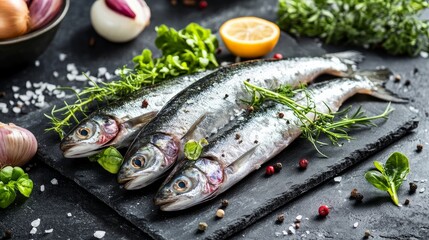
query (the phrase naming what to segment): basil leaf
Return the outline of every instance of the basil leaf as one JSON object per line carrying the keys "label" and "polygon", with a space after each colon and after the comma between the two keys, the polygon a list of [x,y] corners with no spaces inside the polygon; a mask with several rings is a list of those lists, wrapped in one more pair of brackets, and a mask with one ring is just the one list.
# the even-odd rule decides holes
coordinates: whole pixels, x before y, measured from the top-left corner
{"label": "basil leaf", "polygon": [[410,171],[409,166],[409,162],[407,157],[401,153],[397,152],[393,152],[390,156],[386,162],[385,166],[384,167],[385,171],[385,175],[389,177],[389,179],[393,182],[396,189],[398,189],[401,184],[402,184],[403,180],[409,172]]}
{"label": "basil leaf", "polygon": [[24,196],[28,198],[30,195],[32,191],[33,187],[33,181],[27,177],[23,176],[17,180],[16,185],[15,185],[17,190]]}
{"label": "basil leaf", "polygon": [[9,166],[7,166],[2,169],[1,168],[0,175],[0,181],[1,181],[6,184],[11,180],[13,171],[13,167]]}
{"label": "basil leaf", "polygon": [[18,180],[21,176],[26,175],[28,179],[28,174],[25,174],[24,170],[22,168],[18,167],[14,167],[12,173],[11,180],[15,180],[14,181]]}
{"label": "basil leaf", "polygon": [[15,190],[9,186],[4,184],[0,182],[0,208],[5,208],[7,207],[15,200],[16,196]]}
{"label": "basil leaf", "polygon": [[118,173],[124,159],[120,152],[114,147],[110,146],[94,156],[90,157],[90,159],[95,160],[106,170],[111,173],[114,174]]}
{"label": "basil leaf", "polygon": [[383,191],[388,191],[390,187],[389,188],[389,183],[387,179],[378,171],[373,170],[365,172],[365,176],[366,180],[372,184],[375,187]]}

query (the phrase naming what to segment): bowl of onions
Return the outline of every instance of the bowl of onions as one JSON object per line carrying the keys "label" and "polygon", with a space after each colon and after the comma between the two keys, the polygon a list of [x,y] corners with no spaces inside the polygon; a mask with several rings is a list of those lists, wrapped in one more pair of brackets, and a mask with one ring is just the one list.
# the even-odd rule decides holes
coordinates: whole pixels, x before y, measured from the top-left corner
{"label": "bowl of onions", "polygon": [[70,0],[0,0],[0,69],[7,69],[11,70],[36,60],[38,56],[44,52],[54,37],[60,24],[67,12],[70,4]]}

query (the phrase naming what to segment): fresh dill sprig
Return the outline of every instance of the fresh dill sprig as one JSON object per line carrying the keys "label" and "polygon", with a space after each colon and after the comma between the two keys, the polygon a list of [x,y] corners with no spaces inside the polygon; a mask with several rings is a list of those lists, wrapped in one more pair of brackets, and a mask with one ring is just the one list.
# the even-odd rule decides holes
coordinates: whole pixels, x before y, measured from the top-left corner
{"label": "fresh dill sprig", "polygon": [[[320,151],[318,146],[328,144],[319,140],[322,135],[326,136],[333,145],[340,145],[339,140],[349,140],[354,139],[347,134],[350,129],[365,126],[376,126],[372,121],[378,119],[386,119],[393,110],[389,103],[385,110],[382,114],[374,116],[366,116],[360,107],[352,114],[350,114],[351,107],[335,113],[329,109],[328,113],[324,113],[317,110],[315,103],[312,99],[311,94],[305,89],[301,88],[297,90],[288,89],[289,96],[254,85],[247,81],[244,82],[247,89],[253,93],[253,100],[252,104],[259,106],[265,101],[269,100],[277,102],[286,106],[291,109],[293,113],[298,119],[302,134],[301,136],[311,142],[314,147],[323,157],[328,157]],[[291,97],[290,96],[302,91],[303,95],[302,99],[296,100]],[[299,103],[304,101],[305,104]]]}
{"label": "fresh dill sprig", "polygon": [[134,69],[130,69],[123,67],[120,71],[120,80],[108,82],[96,82],[87,77],[93,86],[86,87],[80,92],[75,94],[77,98],[73,103],[64,102],[64,106],[59,108],[55,105],[52,109],[50,115],[44,114],[50,121],[51,127],[45,130],[57,132],[62,139],[65,134],[64,129],[71,126],[75,123],[79,123],[79,116],[86,117],[88,112],[95,106],[100,103],[107,103],[116,101],[137,91],[143,87],[153,85],[176,76],[198,72],[218,66],[215,54],[218,44],[217,38],[212,34],[210,29],[206,29],[195,23],[191,23],[183,29],[177,31],[164,25],[157,27],[156,30],[158,35],[155,41],[156,46],[161,50],[162,54],[161,58],[152,58],[152,52],[148,49],[144,49],[141,54],[133,58],[133,61],[136,65]]}

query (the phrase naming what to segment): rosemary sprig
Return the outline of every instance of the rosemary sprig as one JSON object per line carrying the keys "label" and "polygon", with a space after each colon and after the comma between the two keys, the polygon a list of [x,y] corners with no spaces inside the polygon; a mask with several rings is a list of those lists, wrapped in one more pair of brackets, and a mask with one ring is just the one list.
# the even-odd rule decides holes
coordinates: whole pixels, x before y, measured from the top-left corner
{"label": "rosemary sprig", "polygon": [[136,65],[134,69],[130,69],[123,67],[120,72],[120,80],[116,81],[98,83],[88,78],[91,82],[92,86],[86,87],[80,92],[75,94],[77,98],[73,103],[64,102],[64,106],[60,108],[54,106],[49,115],[45,114],[51,123],[51,127],[45,130],[57,132],[62,139],[65,133],[64,128],[69,127],[73,124],[79,122],[79,115],[86,117],[89,110],[100,103],[107,103],[119,100],[123,97],[129,95],[145,86],[156,84],[170,78],[180,75],[194,73],[218,66],[215,55],[218,44],[216,37],[212,34],[210,29],[206,29],[195,23],[192,23],[183,29],[177,31],[164,25],[157,27],[156,30],[158,35],[155,41],[156,46],[161,50],[162,54],[161,58],[152,58],[152,52],[148,49],[143,49],[142,54],[133,58],[133,61]]}
{"label": "rosemary sprig", "polygon": [[[314,102],[311,97],[310,93],[306,90],[302,88],[297,90],[290,90],[295,93],[303,91],[303,99],[295,100],[290,97],[290,91],[288,96],[281,93],[262,88],[245,81],[244,83],[247,89],[253,93],[253,100],[252,104],[259,106],[266,100],[270,100],[275,101],[289,107],[298,119],[302,134],[301,136],[311,142],[314,147],[323,157],[328,157],[319,150],[318,145],[326,145],[328,144],[319,140],[322,135],[326,136],[333,145],[340,145],[339,141],[344,139],[348,141],[354,139],[347,134],[350,129],[362,126],[376,126],[372,121],[378,119],[386,119],[393,110],[389,103],[385,110],[382,114],[374,116],[366,116],[361,107],[358,108],[353,114],[349,115],[351,107],[335,113],[329,109],[328,113],[324,113],[317,110]],[[301,100],[305,100],[306,104],[305,105],[301,104]]]}

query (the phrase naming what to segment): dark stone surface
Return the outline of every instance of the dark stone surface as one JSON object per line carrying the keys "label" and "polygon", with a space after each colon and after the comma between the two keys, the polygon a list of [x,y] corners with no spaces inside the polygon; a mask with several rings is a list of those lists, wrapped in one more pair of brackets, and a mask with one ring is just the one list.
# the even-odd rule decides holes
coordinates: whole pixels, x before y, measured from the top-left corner
{"label": "dark stone surface", "polygon": [[[105,172],[95,164],[82,160],[62,160],[56,145],[57,139],[52,135],[42,133],[46,120],[39,111],[25,116],[10,114],[0,116],[0,121],[16,121],[17,116],[25,126],[32,126],[41,142],[41,158],[91,193],[110,205],[139,228],[149,232],[156,238],[223,238],[245,227],[284,204],[298,194],[323,181],[328,180],[356,162],[364,160],[367,152],[354,150],[369,148],[371,154],[398,138],[413,126],[412,116],[416,114],[409,111],[409,106],[395,105],[397,109],[389,120],[380,127],[353,133],[359,140],[346,144],[340,149],[323,149],[330,155],[330,159],[314,159],[314,153],[308,144],[300,140],[271,162],[282,161],[284,168],[280,174],[268,179],[263,177],[263,170],[256,171],[229,191],[209,203],[175,214],[160,213],[150,202],[156,188],[134,192],[126,192],[118,187],[113,176]],[[21,71],[1,77],[0,91],[4,91],[9,95],[0,101],[12,99],[10,87],[14,85],[24,86],[26,80],[51,82],[60,85],[74,85],[81,87],[81,83],[65,81],[66,63],[74,62],[80,71],[96,72],[98,67],[105,66],[111,71],[127,62],[144,47],[153,48],[154,26],[162,23],[179,28],[193,20],[216,30],[224,20],[237,16],[254,15],[275,20],[275,1],[254,0],[250,1],[215,1],[204,11],[182,7],[174,8],[168,6],[168,2],[148,1],[153,13],[152,24],[137,40],[126,44],[111,44],[96,36],[89,23],[89,4],[85,1],[73,1],[70,11],[51,46],[40,58],[40,68],[29,66]],[[40,195],[40,201],[35,188],[35,195],[23,204],[14,206],[0,214],[0,222],[24,238],[29,237],[30,222],[38,217],[42,218],[42,224],[54,227],[55,238],[89,238],[97,227],[108,228],[106,238],[112,239],[125,238],[138,239],[136,231],[120,217],[108,211],[106,206],[41,163],[30,176],[37,182],[50,186],[49,179],[44,175],[55,174],[61,185],[66,181],[70,186],[61,190]],[[348,171],[345,176],[360,176],[340,183],[344,188],[343,193],[356,186],[365,194],[364,204],[355,208],[355,218],[360,219],[377,229],[384,228],[382,236],[400,239],[416,236],[423,239],[427,236],[428,192],[422,193],[414,209],[414,198],[404,217],[398,218],[403,212],[395,210],[383,193],[368,187],[362,177],[363,170]],[[423,121],[417,133],[407,137],[408,142],[402,141],[380,154],[382,160],[393,150],[400,150],[412,156],[416,143],[423,143],[427,148],[427,92],[429,88],[427,79],[429,66],[427,60],[391,57],[382,54],[365,52],[367,59],[362,65],[367,68],[385,65],[402,74],[404,79],[400,84],[388,83],[389,88],[413,99],[411,105],[420,110],[417,114]],[[311,238],[333,237],[343,239],[350,238],[350,209],[343,203],[344,195],[338,196],[330,184],[325,184],[321,190],[312,191],[290,204],[286,208],[313,219],[321,199],[332,198],[331,202],[335,209],[326,221],[309,221],[322,235],[312,235]],[[302,39],[297,41],[283,33],[281,41],[275,51],[288,56],[319,55],[326,51],[313,40]],[[276,217],[274,213],[241,234],[254,239],[272,239],[274,232],[285,228],[274,225],[272,219]],[[72,226],[83,231],[55,230],[69,228],[69,222],[60,215],[65,214],[68,208],[62,208],[55,202],[60,202],[67,206],[68,198],[80,205],[73,208],[83,220]],[[428,154],[423,149],[416,162],[412,162],[412,176],[421,179],[427,177],[428,165],[423,163]],[[369,114],[380,113],[386,104],[363,98],[353,98],[352,102],[363,103]],[[221,198],[230,199],[230,205],[226,210],[226,218],[216,221],[214,215]],[[312,168],[302,173],[296,170],[297,160],[303,156],[310,156]],[[204,234],[196,234],[198,221],[207,221],[210,229]],[[65,62],[59,62],[58,55],[61,51],[69,55]],[[95,47],[89,47],[87,43],[91,37],[95,37]],[[369,143],[374,143],[385,136],[377,147],[365,146]],[[371,161],[366,161],[361,167],[365,170],[370,167]],[[416,227],[407,227],[408,215]],[[405,87],[403,83],[405,79],[411,79],[411,86]],[[28,206],[39,211],[26,211],[20,206]],[[61,74],[57,80],[51,75],[56,70]],[[339,47],[328,47],[329,52],[340,51]],[[405,126],[399,135],[389,134]],[[376,200],[367,205],[365,201],[373,196]],[[416,75],[412,74],[415,66],[421,71]],[[380,212],[375,211],[378,207],[378,203],[382,203]],[[287,214],[287,222],[294,218]],[[64,196],[74,195],[75,199]],[[116,218],[122,223],[119,227]],[[305,187],[296,189],[300,184]],[[35,109],[28,108],[27,113]]]}

